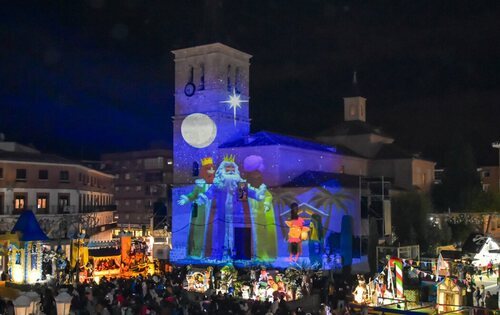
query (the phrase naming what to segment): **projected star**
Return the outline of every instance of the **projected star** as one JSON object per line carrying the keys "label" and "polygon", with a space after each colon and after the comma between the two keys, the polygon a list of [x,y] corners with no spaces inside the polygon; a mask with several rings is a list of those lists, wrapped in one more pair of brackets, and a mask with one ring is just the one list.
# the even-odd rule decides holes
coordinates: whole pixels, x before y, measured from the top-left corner
{"label": "projected star", "polygon": [[236,112],[238,108],[241,108],[242,103],[248,103],[248,100],[241,100],[241,95],[236,93],[235,89],[233,89],[232,95],[229,95],[229,99],[225,101],[221,101],[221,103],[224,103],[229,104],[229,109],[233,109],[233,115],[234,125],[236,125]]}

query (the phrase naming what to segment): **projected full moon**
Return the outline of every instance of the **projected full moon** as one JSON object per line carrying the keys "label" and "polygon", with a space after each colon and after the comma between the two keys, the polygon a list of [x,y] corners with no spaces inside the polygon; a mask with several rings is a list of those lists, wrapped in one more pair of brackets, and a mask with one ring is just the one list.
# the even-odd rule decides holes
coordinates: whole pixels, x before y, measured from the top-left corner
{"label": "projected full moon", "polygon": [[199,113],[195,113],[188,116],[183,120],[181,127],[181,133],[184,140],[190,145],[196,148],[204,148],[210,145],[214,140],[217,134],[217,127],[213,120],[207,115]]}

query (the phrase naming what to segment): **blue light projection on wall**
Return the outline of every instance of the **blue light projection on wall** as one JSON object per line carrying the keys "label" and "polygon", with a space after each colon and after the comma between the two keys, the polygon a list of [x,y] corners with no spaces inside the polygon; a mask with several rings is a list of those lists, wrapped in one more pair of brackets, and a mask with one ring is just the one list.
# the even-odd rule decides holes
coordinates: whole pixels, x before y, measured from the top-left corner
{"label": "blue light projection on wall", "polygon": [[258,155],[249,155],[243,158],[241,165],[236,164],[236,156],[228,155],[216,167],[211,157],[201,159],[200,177],[193,184],[173,188],[173,248],[171,252],[171,261],[182,264],[221,264],[231,261],[236,265],[247,266],[267,264],[274,267],[283,268],[296,264],[328,268],[340,267],[340,242],[334,240],[340,238],[340,225],[343,215],[355,207],[355,198],[336,181],[327,181],[317,187],[289,187],[269,188],[262,182],[266,171],[263,158]]}

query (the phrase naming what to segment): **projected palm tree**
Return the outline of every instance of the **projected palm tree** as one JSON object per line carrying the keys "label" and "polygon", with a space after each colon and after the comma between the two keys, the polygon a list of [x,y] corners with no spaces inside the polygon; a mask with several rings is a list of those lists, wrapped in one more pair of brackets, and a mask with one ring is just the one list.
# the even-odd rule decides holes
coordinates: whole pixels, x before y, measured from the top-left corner
{"label": "projected palm tree", "polygon": [[332,192],[323,187],[319,187],[317,192],[309,201],[310,204],[317,208],[322,208],[329,214],[324,225],[325,233],[329,230],[330,221],[331,219],[333,210],[343,210],[345,216],[348,214],[348,209],[346,201],[353,199],[351,195],[342,191]]}
{"label": "projected palm tree", "polygon": [[314,206],[318,208],[321,207],[329,213],[329,214],[324,227],[326,237],[329,228],[333,210],[343,210],[344,214],[342,218],[341,225],[340,248],[343,261],[343,266],[350,266],[352,263],[352,218],[348,213],[348,208],[346,202],[354,198],[349,194],[341,191],[331,192],[322,186],[318,188],[318,193],[311,198],[309,202]]}

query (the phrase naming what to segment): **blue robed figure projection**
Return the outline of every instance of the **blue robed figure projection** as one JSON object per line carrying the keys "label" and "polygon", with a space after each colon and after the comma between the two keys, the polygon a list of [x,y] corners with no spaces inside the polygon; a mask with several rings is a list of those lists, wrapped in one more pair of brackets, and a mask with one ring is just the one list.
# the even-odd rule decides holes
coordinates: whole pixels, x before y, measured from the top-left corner
{"label": "blue robed figure projection", "polygon": [[[247,227],[251,226],[251,222],[249,205],[247,200],[240,200],[238,193],[238,187],[240,183],[245,181],[241,177],[238,166],[235,162],[235,157],[231,155],[225,156],[218,168],[215,175],[214,183],[204,194],[200,194],[199,199],[207,202],[215,200],[208,216],[208,225],[206,231],[205,256],[214,259],[228,259],[233,257],[235,248],[234,231],[235,227]],[[248,198],[259,199],[263,198],[257,189],[250,186],[248,188]]]}

